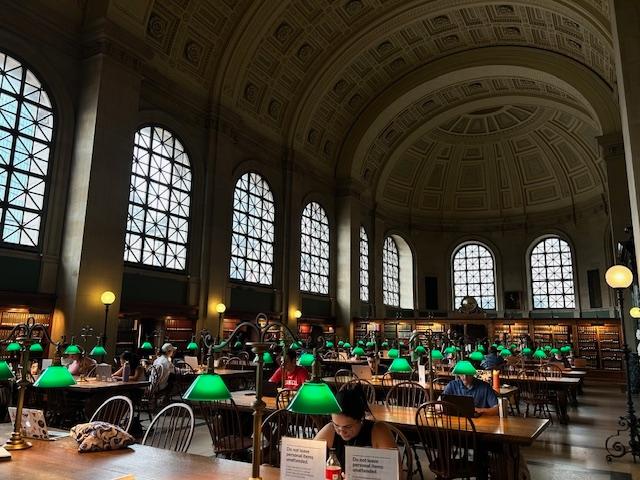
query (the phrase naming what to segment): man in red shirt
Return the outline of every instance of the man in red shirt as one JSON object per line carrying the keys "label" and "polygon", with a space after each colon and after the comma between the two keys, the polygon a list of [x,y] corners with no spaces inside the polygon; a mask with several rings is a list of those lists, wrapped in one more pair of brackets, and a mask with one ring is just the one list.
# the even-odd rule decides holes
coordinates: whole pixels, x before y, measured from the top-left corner
{"label": "man in red shirt", "polygon": [[[296,352],[292,350],[288,350],[284,362],[284,370],[285,374],[284,379],[284,388],[293,390],[297,390],[309,377],[308,371],[303,367],[296,365]],[[269,382],[281,384],[282,380],[282,372],[283,368],[281,365],[274,373],[269,380]]]}

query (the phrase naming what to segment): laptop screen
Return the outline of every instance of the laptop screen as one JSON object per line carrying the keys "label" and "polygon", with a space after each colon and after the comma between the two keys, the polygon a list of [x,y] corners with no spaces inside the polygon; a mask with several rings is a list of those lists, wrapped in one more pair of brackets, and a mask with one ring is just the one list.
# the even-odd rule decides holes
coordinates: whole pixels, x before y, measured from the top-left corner
{"label": "laptop screen", "polygon": [[441,398],[443,402],[446,402],[452,405],[452,408],[447,409],[446,403],[444,410],[446,414],[467,417],[474,417],[475,413],[475,407],[473,397],[462,395],[445,395],[443,394]]}
{"label": "laptop screen", "polygon": [[[22,435],[28,438],[46,440],[50,440],[64,436],[69,436],[68,432],[50,432],[47,426],[43,410],[23,408],[22,413]],[[9,407],[8,409],[10,418],[12,423],[15,423],[16,415],[16,407]]]}

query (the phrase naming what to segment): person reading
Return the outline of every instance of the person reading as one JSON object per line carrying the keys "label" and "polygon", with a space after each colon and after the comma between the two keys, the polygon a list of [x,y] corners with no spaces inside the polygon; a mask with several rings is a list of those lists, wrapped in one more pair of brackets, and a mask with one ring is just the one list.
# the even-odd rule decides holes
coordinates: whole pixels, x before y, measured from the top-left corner
{"label": "person reading", "polygon": [[97,362],[93,359],[84,355],[82,352],[78,354],[69,354],[68,358],[71,362],[67,367],[69,371],[72,375],[87,375],[94,369],[97,364]]}
{"label": "person reading", "polygon": [[137,356],[128,351],[126,351],[121,354],[119,359],[120,363],[120,368],[115,372],[111,375],[115,379],[122,379],[124,371],[124,366],[126,362],[129,362],[130,369],[130,373],[129,380],[134,381],[145,380],[145,370],[141,365],[139,360]]}
{"label": "person reading", "polygon": [[269,382],[279,384],[283,381],[283,370],[284,372],[284,388],[292,390],[296,390],[309,378],[309,374],[306,368],[296,365],[296,352],[292,350],[288,350],[284,359],[284,365],[277,368],[269,380]]}
{"label": "person reading", "polygon": [[473,374],[467,375],[460,375],[446,386],[442,395],[454,395],[469,396],[473,397],[476,415],[499,415],[498,399],[491,385],[477,378]]}

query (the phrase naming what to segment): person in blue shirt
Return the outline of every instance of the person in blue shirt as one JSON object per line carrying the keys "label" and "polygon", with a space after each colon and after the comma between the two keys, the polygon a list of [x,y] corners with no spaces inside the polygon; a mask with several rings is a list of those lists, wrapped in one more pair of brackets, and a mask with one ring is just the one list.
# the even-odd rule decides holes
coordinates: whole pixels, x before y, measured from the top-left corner
{"label": "person in blue shirt", "polygon": [[501,369],[506,362],[502,356],[498,355],[498,351],[496,347],[490,347],[490,352],[481,363],[480,367],[485,370]]}
{"label": "person in blue shirt", "polygon": [[450,395],[461,395],[473,397],[474,401],[476,415],[498,415],[499,411],[497,397],[491,386],[487,383],[471,375],[459,375],[458,378],[450,382],[444,389],[443,394]]}

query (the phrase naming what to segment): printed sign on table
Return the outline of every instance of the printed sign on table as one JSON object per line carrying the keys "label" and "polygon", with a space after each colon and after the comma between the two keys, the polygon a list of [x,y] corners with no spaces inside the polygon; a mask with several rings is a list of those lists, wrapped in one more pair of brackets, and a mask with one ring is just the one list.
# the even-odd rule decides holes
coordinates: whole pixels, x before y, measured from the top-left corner
{"label": "printed sign on table", "polygon": [[378,449],[362,447],[357,447],[345,446],[346,475],[349,480],[399,480],[399,455],[397,449]]}
{"label": "printed sign on table", "polygon": [[326,442],[288,437],[283,437],[281,445],[281,462],[280,469],[281,479],[286,480],[324,480],[325,465],[326,459]]}

